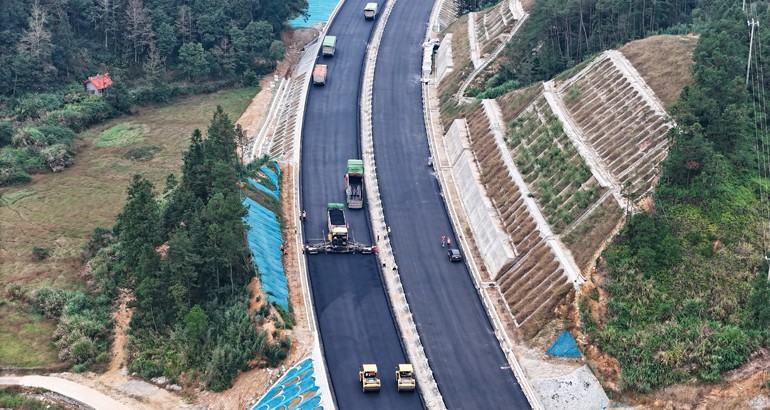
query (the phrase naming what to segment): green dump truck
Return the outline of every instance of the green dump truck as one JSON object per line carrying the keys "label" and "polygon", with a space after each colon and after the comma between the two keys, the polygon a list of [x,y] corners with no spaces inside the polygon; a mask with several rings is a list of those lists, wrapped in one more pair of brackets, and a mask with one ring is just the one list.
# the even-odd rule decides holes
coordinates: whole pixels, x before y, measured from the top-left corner
{"label": "green dump truck", "polygon": [[362,160],[352,159],[347,160],[346,177],[346,196],[348,208],[353,209],[361,209],[363,206],[363,184],[364,166]]}
{"label": "green dump truck", "polygon": [[337,40],[336,36],[325,36],[322,45],[322,53],[324,57],[330,57],[334,56],[336,49],[336,44]]}

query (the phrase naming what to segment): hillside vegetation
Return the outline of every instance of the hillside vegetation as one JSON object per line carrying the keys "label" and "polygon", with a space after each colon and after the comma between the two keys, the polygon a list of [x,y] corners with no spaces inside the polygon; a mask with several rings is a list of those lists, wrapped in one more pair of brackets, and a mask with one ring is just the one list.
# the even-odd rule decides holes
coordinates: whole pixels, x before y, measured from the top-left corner
{"label": "hillside vegetation", "polygon": [[[699,7],[700,0],[666,0],[650,2],[547,0],[539,0],[534,2],[528,19],[516,35],[511,39],[491,69],[473,84],[479,90],[487,90],[484,98],[494,98],[506,92],[535,82],[548,80],[599,52],[620,46],[629,41],[646,37],[650,34],[677,28],[692,21],[693,10]],[[686,33],[687,28],[677,29]]]}
{"label": "hillside vegetation", "polygon": [[[701,4],[700,38],[694,52],[693,79],[671,110],[678,125],[671,133],[673,142],[655,193],[653,211],[634,215],[603,255],[601,290],[588,295],[580,304],[583,319],[590,339],[620,362],[621,387],[644,392],[696,378],[706,382],[718,382],[723,373],[742,365],[754,351],[770,343],[770,288],[763,256],[767,243],[768,179],[764,91],[768,84],[762,73],[762,62],[768,61],[766,51],[755,53],[749,87],[745,83],[749,36],[741,6],[718,1]],[[750,9],[756,18],[767,19],[767,4],[757,2]],[[597,302],[604,293],[608,298],[606,313],[602,315]],[[768,30],[760,28],[759,38],[766,37]]]}
{"label": "hillside vegetation", "polygon": [[[237,85],[254,86],[261,76],[272,71],[283,56],[285,46],[281,40],[284,22],[303,13],[307,7],[307,0],[239,0],[226,2],[210,0],[181,1],[117,0],[58,1],[54,0],[19,0],[0,2],[0,186],[29,183],[33,174],[61,171],[72,165],[78,150],[75,134],[92,125],[129,113],[132,105],[163,103],[188,95],[212,92]],[[103,96],[91,95],[84,90],[83,82],[90,76],[108,73],[114,83],[104,90]]]}

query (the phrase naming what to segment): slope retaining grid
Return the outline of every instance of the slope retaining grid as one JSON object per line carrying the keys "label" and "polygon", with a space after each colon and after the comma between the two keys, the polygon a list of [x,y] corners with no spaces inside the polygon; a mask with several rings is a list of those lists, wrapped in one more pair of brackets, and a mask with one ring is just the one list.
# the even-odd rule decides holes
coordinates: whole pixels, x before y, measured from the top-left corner
{"label": "slope retaining grid", "polygon": [[447,409],[445,405],[424,350],[403,288],[390,241],[377,181],[372,128],[372,99],[375,68],[378,50],[388,18],[397,0],[390,0],[378,21],[374,34],[366,52],[364,76],[361,93],[361,123],[362,153],[366,171],[364,174],[369,215],[377,246],[379,260],[386,269],[382,269],[386,291],[393,307],[393,314],[401,335],[403,345],[410,362],[414,366],[418,390],[427,409]]}
{"label": "slope retaining grid", "polygon": [[[492,52],[488,58],[482,59],[478,67],[474,59],[474,70],[466,77],[457,93],[457,97],[458,101],[465,101],[464,96],[471,83],[503,50],[508,42],[518,31],[529,17],[528,13],[524,12],[519,0],[509,0],[509,6],[514,16],[515,22],[510,32],[497,48]],[[469,22],[468,33],[470,44],[476,44],[476,31],[474,27],[471,27],[471,19],[469,16]]]}
{"label": "slope retaining grid", "polygon": [[[524,179],[518,170],[509,154],[503,155],[503,159],[508,169],[510,175],[515,182],[523,196],[530,215],[534,218],[543,237],[548,243],[568,277],[576,288],[584,283],[585,279],[574,260],[560,240],[553,232],[539,208],[534,197],[530,196],[530,192]],[[485,112],[492,126],[492,130],[499,150],[504,153],[507,153],[507,146],[505,140],[504,130],[505,128],[499,106],[495,100],[483,100],[483,104]]]}

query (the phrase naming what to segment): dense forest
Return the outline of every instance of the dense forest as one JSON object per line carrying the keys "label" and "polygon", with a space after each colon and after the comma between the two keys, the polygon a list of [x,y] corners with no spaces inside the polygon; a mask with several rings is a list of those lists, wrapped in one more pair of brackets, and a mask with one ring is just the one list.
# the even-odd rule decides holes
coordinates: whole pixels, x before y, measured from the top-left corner
{"label": "dense forest", "polygon": [[[723,373],[744,364],[757,349],[770,346],[770,286],[768,282],[768,201],[770,153],[768,142],[766,94],[769,79],[763,71],[770,29],[760,26],[754,39],[753,56],[748,85],[746,81],[750,31],[745,22],[753,18],[766,22],[769,16],[767,2],[749,4],[746,15],[738,2],[704,1],[699,5],[697,26],[700,36],[694,55],[693,84],[685,88],[671,114],[678,125],[671,133],[673,144],[654,195],[654,211],[634,215],[603,255],[601,291],[592,291],[580,304],[583,320],[591,341],[619,360],[621,368],[621,387],[644,392],[696,378],[706,382],[720,382]],[[595,321],[596,307],[602,291],[608,296],[607,313]]]}
{"label": "dense forest", "polygon": [[[0,2],[0,185],[28,183],[32,173],[60,171],[71,164],[76,153],[75,134],[93,124],[130,112],[131,105],[164,102],[181,95],[208,92],[239,84],[254,85],[261,76],[271,71],[285,51],[281,36],[287,20],[301,15],[307,8],[307,0],[22,0]],[[84,91],[83,81],[99,73],[109,73],[113,83],[102,96],[92,96]]]}

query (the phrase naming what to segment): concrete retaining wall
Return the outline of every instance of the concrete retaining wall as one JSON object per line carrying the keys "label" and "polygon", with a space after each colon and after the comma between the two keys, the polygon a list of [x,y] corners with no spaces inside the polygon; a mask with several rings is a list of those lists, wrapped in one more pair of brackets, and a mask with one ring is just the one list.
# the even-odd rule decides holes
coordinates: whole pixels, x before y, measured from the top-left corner
{"label": "concrete retaining wall", "polygon": [[451,171],[459,192],[462,205],[467,215],[482,258],[493,280],[505,265],[513,261],[515,254],[510,244],[508,236],[501,227],[495,209],[489,200],[481,183],[476,165],[470,152],[467,141],[467,125],[464,119],[459,119],[454,121],[446,137],[447,148],[449,155],[451,167]]}
{"label": "concrete retaining wall", "polygon": [[452,36],[451,32],[444,37],[438,50],[435,59],[436,73],[435,77],[437,82],[440,83],[443,79],[447,75],[453,71]]}

